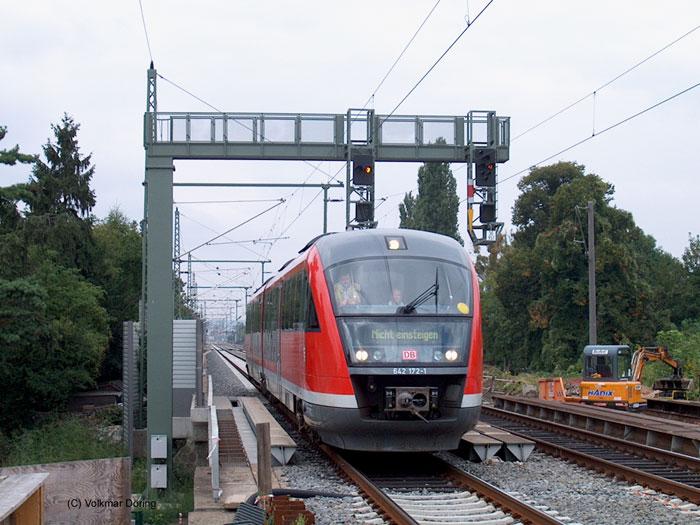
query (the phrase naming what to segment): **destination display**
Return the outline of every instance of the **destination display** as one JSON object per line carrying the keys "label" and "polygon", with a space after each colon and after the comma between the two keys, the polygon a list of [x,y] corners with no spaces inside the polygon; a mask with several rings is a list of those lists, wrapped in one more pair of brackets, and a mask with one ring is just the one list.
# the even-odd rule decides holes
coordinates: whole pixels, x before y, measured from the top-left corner
{"label": "destination display", "polygon": [[466,350],[472,319],[450,317],[440,318],[420,319],[415,318],[342,318],[337,320],[347,355],[351,363],[372,365],[385,364],[427,365],[431,366],[450,365],[466,362]]}

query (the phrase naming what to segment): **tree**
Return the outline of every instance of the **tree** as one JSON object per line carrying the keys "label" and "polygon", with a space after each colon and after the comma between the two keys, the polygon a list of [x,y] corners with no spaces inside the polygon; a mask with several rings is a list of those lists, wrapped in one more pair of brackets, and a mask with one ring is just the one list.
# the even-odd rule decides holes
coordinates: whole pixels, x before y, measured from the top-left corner
{"label": "tree", "polygon": [[[19,233],[22,221],[22,217],[18,208],[18,202],[26,198],[26,192],[23,184],[0,187],[0,260],[4,262],[0,267],[0,277],[15,277],[20,275],[24,264],[24,243]],[[0,164],[11,165],[18,163],[30,163],[35,161],[36,156],[20,153],[18,144],[13,148],[0,150]],[[7,131],[6,127],[0,126],[0,141],[5,138]]]}
{"label": "tree", "polygon": [[99,303],[101,290],[88,282],[76,271],[58,267],[50,261],[44,261],[33,276],[9,281],[0,279],[0,380],[6,392],[0,398],[0,425],[6,429],[28,420],[34,412],[52,410],[65,404],[71,394],[76,391],[94,386],[107,341],[106,313]]}
{"label": "tree", "polygon": [[49,139],[42,149],[47,162],[36,160],[28,187],[31,197],[28,202],[30,215],[39,215],[68,213],[85,218],[89,215],[95,204],[95,194],[89,185],[95,169],[91,164],[91,155],[81,157],[76,134],[81,126],[65,113],[60,125],[51,124],[56,141],[55,145]]}
{"label": "tree", "polygon": [[86,157],[81,156],[77,139],[77,133],[80,127],[69,115],[64,115],[60,124],[51,126],[55,139],[55,144],[48,140],[42,149],[47,162],[36,159],[28,184],[24,185],[25,193],[24,199],[27,205],[25,233],[27,242],[55,255],[58,263],[68,268],[78,268],[84,276],[90,279],[95,277],[98,254],[91,233],[93,218],[89,215],[95,203],[95,194],[89,185],[94,172],[90,154]]}
{"label": "tree", "polygon": [[130,220],[116,207],[111,210],[106,218],[94,227],[93,234],[101,259],[95,282],[105,291],[102,303],[107,312],[110,329],[109,347],[102,368],[102,378],[109,379],[121,377],[122,361],[122,342],[123,336],[122,321],[138,319],[141,290],[141,260],[142,240],[138,225]]}
{"label": "tree", "polygon": [[427,162],[418,169],[418,194],[414,197],[411,192],[406,194],[403,201],[399,206],[399,212],[401,220],[400,227],[433,232],[449,236],[464,244],[458,231],[458,221],[459,199],[456,192],[456,182],[448,163]]}
{"label": "tree", "polygon": [[47,316],[46,309],[47,291],[34,280],[28,279],[6,280],[0,279],[0,381],[3,386],[4,392],[0,399],[0,428],[7,429],[27,420],[38,401],[42,399],[41,393],[28,388],[34,370],[40,370],[44,364],[43,353],[52,343],[50,322]]}
{"label": "tree", "polygon": [[658,330],[671,328],[677,316],[669,306],[680,291],[672,276],[682,274],[680,263],[656,247],[655,241],[635,225],[630,213],[612,206],[613,187],[595,174],[586,174],[584,166],[573,163],[559,163],[554,165],[534,169],[518,185],[522,191],[513,208],[513,223],[517,226],[512,244],[504,247],[498,261],[489,265],[483,300],[486,330],[502,331],[497,335],[485,335],[486,357],[497,363],[510,352],[509,361],[542,370],[565,369],[579,361],[582,348],[587,342],[588,307],[587,259],[585,255],[586,224],[585,209],[588,200],[595,203],[598,342],[651,344]]}
{"label": "tree", "polygon": [[[18,162],[23,163],[30,163],[35,161],[36,156],[22,153],[19,150],[19,146],[15,144],[15,147],[8,150],[4,149],[0,150],[0,164],[14,165]],[[3,126],[0,126],[0,142],[5,138],[7,132],[7,128]]]}
{"label": "tree", "polygon": [[415,212],[416,196],[415,198],[410,190],[405,196],[402,203],[399,204],[400,228],[415,229],[420,229],[415,226]]}
{"label": "tree", "polygon": [[700,319],[700,235],[693,236],[689,234],[689,244],[684,251],[682,259],[687,278],[686,286],[682,298],[678,301],[685,306],[682,315],[683,319]]}
{"label": "tree", "polygon": [[[700,320],[684,321],[678,329],[663,331],[657,335],[657,341],[659,345],[666,346],[672,356],[681,361],[684,377],[693,380],[691,385],[692,391],[690,396],[697,399],[700,392],[700,351]],[[670,375],[670,371],[667,365],[660,363],[650,363],[644,369],[644,384],[652,385],[655,380]]]}

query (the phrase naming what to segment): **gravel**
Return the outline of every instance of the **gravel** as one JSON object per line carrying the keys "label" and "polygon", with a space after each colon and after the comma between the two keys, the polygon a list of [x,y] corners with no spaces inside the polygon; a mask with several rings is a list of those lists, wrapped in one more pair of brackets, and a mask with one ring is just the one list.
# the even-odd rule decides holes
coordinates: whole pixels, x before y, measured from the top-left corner
{"label": "gravel", "polygon": [[214,393],[218,396],[235,397],[242,397],[255,395],[255,392],[248,389],[239,381],[224,362],[222,358],[216,352],[212,351],[206,354],[206,364],[208,374],[212,376],[212,380]]}
{"label": "gravel", "polygon": [[443,453],[439,455],[457,466],[485,480],[531,504],[539,505],[557,512],[557,519],[570,525],[668,525],[700,523],[700,511],[697,506],[679,499],[621,481],[617,481],[592,471],[535,451],[526,462],[502,462],[472,463],[450,453]]}
{"label": "gravel", "polygon": [[[261,401],[297,444],[297,449],[290,463],[281,467],[274,467],[283,485],[289,488],[348,494],[345,498],[314,497],[305,499],[306,507],[315,514],[317,525],[336,525],[340,524],[357,525],[379,525],[384,523],[362,497],[358,495],[357,487],[339,477],[330,462],[265,399],[260,397]],[[215,394],[230,397],[250,396],[251,394],[230,371],[219,356],[212,352],[208,356],[208,373],[211,375]]]}

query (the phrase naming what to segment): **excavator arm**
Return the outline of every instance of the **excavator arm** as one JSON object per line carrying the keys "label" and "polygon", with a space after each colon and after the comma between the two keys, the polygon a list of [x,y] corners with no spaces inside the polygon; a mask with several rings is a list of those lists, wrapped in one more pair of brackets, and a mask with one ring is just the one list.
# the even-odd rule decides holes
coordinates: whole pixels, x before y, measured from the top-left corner
{"label": "excavator arm", "polygon": [[668,352],[668,348],[660,346],[661,347],[638,347],[632,358],[632,380],[640,382],[645,365],[649,362],[660,361],[665,363],[673,369],[673,378],[681,379],[683,377],[682,366],[679,360],[672,358]]}

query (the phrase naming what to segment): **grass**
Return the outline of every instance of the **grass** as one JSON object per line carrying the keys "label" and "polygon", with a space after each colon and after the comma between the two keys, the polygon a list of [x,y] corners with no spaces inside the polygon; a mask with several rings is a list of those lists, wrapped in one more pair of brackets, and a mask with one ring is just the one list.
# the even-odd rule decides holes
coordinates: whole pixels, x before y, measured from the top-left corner
{"label": "grass", "polygon": [[[108,436],[105,431],[105,427],[121,422],[121,410],[107,409],[90,416],[78,415],[51,415],[31,428],[19,430],[11,435],[0,435],[0,466],[11,466],[118,457],[127,455],[123,445]],[[180,513],[184,516],[194,508],[193,481],[194,466],[188,463],[187,455],[174,455],[173,482],[168,490],[146,490],[147,480],[147,465],[144,459],[135,460],[132,467],[132,494],[143,494],[144,500],[157,502],[155,509],[143,508],[144,524],[161,525],[177,523]]]}
{"label": "grass", "polygon": [[72,415],[52,416],[33,427],[3,438],[2,455],[0,462],[3,466],[10,466],[96,459],[125,456],[124,446],[107,436],[103,430],[104,426],[112,423],[116,416],[110,412],[90,417]]}
{"label": "grass", "polygon": [[145,500],[157,502],[155,509],[145,508],[143,512],[143,523],[151,525],[164,525],[177,523],[180,515],[186,516],[194,508],[193,477],[193,470],[191,466],[179,461],[175,455],[172,487],[166,490],[154,490],[146,491],[147,477],[147,463],[141,459],[135,460],[132,469],[132,492],[144,495]]}

